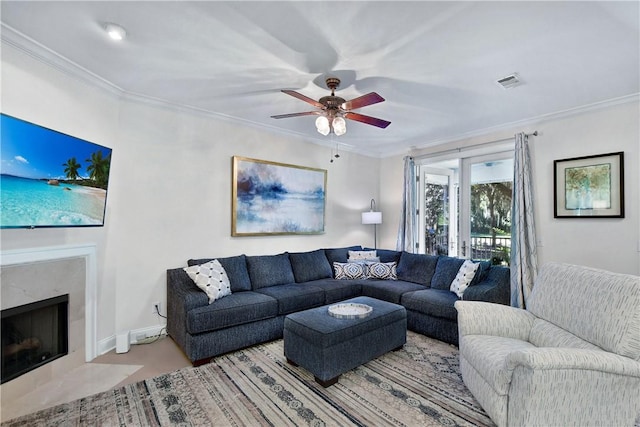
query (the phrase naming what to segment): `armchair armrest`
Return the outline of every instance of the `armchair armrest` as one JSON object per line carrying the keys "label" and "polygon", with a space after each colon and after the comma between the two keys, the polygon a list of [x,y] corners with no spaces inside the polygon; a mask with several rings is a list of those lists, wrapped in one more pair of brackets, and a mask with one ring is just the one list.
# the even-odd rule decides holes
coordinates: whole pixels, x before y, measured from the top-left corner
{"label": "armchair armrest", "polygon": [[507,356],[507,369],[512,370],[519,366],[534,370],[574,370],[597,371],[609,374],[634,377],[640,379],[640,362],[617,354],[599,350],[581,349],[561,347],[542,347],[514,351]]}
{"label": "armchair armrest", "polygon": [[459,335],[461,338],[466,335],[491,335],[512,338],[527,341],[535,318],[535,316],[525,310],[505,305],[476,301],[464,301],[460,300],[455,302],[455,307],[458,312],[458,321]]}

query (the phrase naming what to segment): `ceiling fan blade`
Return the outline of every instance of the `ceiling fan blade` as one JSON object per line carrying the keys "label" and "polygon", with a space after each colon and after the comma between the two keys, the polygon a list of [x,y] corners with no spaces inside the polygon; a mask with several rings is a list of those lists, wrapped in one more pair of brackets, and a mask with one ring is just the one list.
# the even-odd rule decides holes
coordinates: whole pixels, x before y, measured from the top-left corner
{"label": "ceiling fan blade", "polygon": [[304,95],[292,90],[282,90],[282,92],[306,102],[318,108],[324,108],[324,105],[317,101]]}
{"label": "ceiling fan blade", "polygon": [[278,115],[271,116],[271,118],[278,119],[294,117],[312,115],[318,115],[322,114],[322,111],[311,111],[307,112],[294,113]]}
{"label": "ceiling fan blade", "polygon": [[373,117],[351,112],[348,112],[343,115],[347,119],[358,121],[364,123],[382,128],[386,128],[391,122]]}
{"label": "ceiling fan blade", "polygon": [[380,95],[374,92],[372,92],[367,94],[351,100],[346,102],[341,107],[346,110],[350,110],[359,108],[381,102],[386,101]]}

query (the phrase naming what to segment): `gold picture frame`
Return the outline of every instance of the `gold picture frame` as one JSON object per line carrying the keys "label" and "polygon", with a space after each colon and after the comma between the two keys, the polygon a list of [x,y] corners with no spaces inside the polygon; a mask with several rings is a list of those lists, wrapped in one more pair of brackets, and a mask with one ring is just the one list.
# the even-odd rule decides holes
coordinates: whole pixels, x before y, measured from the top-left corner
{"label": "gold picture frame", "polygon": [[326,192],[327,170],[236,156],[232,156],[232,228],[231,235],[236,237],[243,236],[322,234],[325,230]]}

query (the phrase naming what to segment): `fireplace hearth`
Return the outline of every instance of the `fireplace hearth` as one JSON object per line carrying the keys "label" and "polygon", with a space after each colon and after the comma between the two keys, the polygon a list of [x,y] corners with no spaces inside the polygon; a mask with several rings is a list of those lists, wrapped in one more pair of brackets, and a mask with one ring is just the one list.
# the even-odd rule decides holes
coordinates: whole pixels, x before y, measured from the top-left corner
{"label": "fireplace hearth", "polygon": [[68,318],[69,294],[51,298],[3,310],[1,314],[1,326],[0,333],[2,338],[1,361],[1,383],[5,383],[41,366],[68,354],[68,336],[69,322]]}

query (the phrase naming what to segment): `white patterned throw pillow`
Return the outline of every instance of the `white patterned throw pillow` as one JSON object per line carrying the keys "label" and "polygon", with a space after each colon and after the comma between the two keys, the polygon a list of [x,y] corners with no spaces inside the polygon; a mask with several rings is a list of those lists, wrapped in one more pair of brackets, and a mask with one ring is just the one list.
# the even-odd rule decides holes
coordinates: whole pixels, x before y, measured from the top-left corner
{"label": "white patterned throw pillow", "polygon": [[397,265],[395,262],[373,262],[367,264],[367,278],[371,279],[392,280],[398,280]]}
{"label": "white patterned throw pillow", "polygon": [[374,263],[367,263],[367,277],[372,279],[393,280],[397,280],[397,263],[393,262],[383,263],[378,262]]}
{"label": "white patterned throw pillow", "polygon": [[223,267],[218,260],[213,260],[204,264],[196,265],[189,267],[185,267],[184,270],[199,288],[205,292],[209,299],[209,304],[218,299],[231,294],[230,281]]}
{"label": "white patterned throw pillow", "polygon": [[357,279],[367,279],[367,268],[366,264],[362,263],[344,263],[334,262],[333,265],[334,266],[335,278],[340,280]]}
{"label": "white patterned throw pillow", "polygon": [[362,261],[371,259],[375,259],[377,256],[377,252],[376,250],[368,251],[355,251],[349,250],[348,253],[348,260],[362,260]]}
{"label": "white patterned throw pillow", "polygon": [[455,278],[452,282],[450,286],[450,291],[455,293],[459,298],[462,298],[464,292],[472,281],[480,264],[476,263],[469,260],[465,260],[461,266]]}

